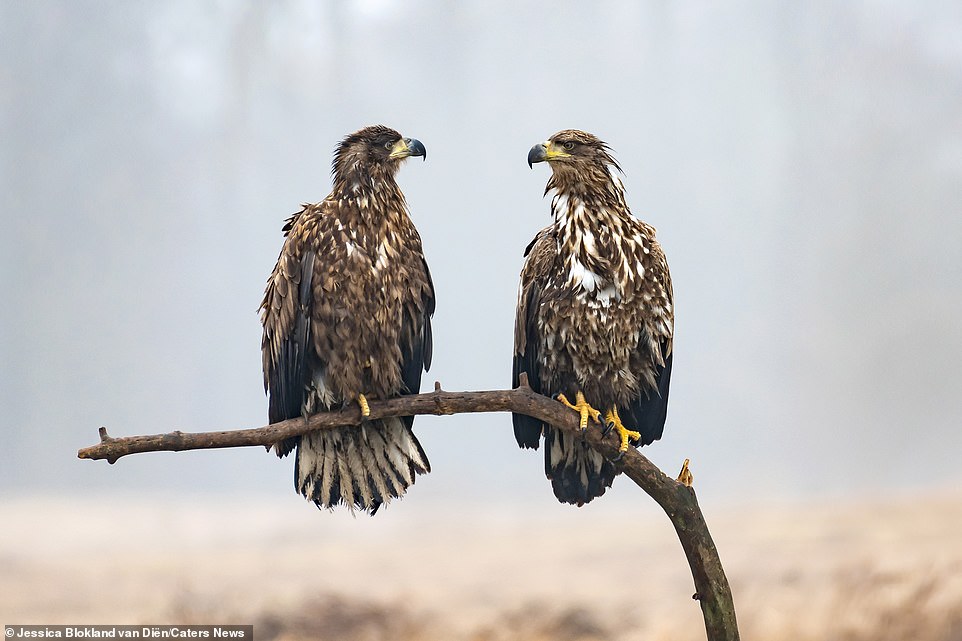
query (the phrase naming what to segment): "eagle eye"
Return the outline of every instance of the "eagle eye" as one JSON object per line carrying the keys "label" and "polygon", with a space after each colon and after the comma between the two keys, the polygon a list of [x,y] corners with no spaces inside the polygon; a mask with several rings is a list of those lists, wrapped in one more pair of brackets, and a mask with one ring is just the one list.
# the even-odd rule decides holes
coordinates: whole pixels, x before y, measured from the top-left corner
{"label": "eagle eye", "polygon": [[570,151],[574,149],[575,145],[576,144],[572,141],[567,141],[563,143],[563,147],[566,151]]}
{"label": "eagle eye", "polygon": [[394,142],[389,140],[383,144],[384,148],[389,150],[393,149],[394,143]]}

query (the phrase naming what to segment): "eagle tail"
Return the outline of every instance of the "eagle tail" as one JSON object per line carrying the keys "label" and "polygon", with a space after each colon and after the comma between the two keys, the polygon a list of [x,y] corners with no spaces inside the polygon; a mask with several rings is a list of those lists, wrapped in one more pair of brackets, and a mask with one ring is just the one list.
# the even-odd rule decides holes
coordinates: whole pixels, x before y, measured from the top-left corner
{"label": "eagle tail", "polygon": [[320,508],[331,508],[343,502],[351,511],[358,510],[374,514],[380,506],[402,496],[418,475],[429,473],[430,465],[423,449],[410,428],[401,417],[366,422],[359,427],[347,427],[311,432],[301,437],[297,449],[294,471],[295,489]]}
{"label": "eagle tail", "polygon": [[610,487],[617,472],[613,464],[603,456],[591,448],[582,438],[567,432],[551,427],[545,427],[545,474],[551,481],[554,494],[560,502],[580,506],[605,493],[606,489]]}

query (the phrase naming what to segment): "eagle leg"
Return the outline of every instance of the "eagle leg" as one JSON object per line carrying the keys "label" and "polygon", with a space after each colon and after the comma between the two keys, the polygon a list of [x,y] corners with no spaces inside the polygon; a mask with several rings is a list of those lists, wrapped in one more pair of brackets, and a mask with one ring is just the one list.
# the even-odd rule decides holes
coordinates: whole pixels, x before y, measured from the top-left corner
{"label": "eagle leg", "polygon": [[623,424],[618,414],[617,406],[608,411],[605,417],[606,423],[610,429],[612,428],[616,430],[620,439],[620,443],[619,452],[622,453],[628,450],[629,439],[641,441],[641,433],[627,429]]}
{"label": "eagle leg", "polygon": [[361,414],[363,418],[367,418],[370,414],[370,410],[368,402],[366,398],[363,394],[359,394],[357,400],[361,410]]}
{"label": "eagle leg", "polygon": [[589,416],[596,422],[600,422],[601,412],[588,404],[582,392],[579,390],[576,394],[576,401],[574,405],[566,398],[564,394],[558,394],[556,398],[560,402],[572,410],[579,412],[580,416],[580,421],[579,425],[581,430],[586,430]]}

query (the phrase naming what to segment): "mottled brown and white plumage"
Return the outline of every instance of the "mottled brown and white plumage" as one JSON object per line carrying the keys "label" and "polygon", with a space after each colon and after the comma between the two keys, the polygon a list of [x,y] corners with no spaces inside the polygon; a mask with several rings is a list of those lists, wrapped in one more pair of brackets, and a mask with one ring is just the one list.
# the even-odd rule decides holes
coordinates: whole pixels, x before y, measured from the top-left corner
{"label": "mottled brown and white plumage", "polygon": [[[418,232],[409,217],[407,203],[394,178],[402,161],[408,156],[426,156],[423,144],[384,126],[371,126],[348,136],[337,147],[333,164],[333,190],[319,203],[305,205],[285,223],[285,240],[261,305],[263,370],[271,423],[343,406],[361,398],[384,399],[419,391],[422,370],[429,369],[432,353],[431,317],[435,308],[434,290]],[[318,431],[275,444],[275,452],[282,457],[296,447],[295,489],[319,507],[332,507],[338,504],[374,513],[380,505],[402,495],[418,475],[430,471],[429,461],[412,431],[413,416],[362,422],[361,426]]]}
{"label": "mottled brown and white plumage", "polygon": [[[518,386],[520,372],[526,372],[532,389],[548,396],[585,397],[584,418],[597,407],[611,423],[623,421],[636,444],[647,445],[661,437],[666,417],[672,358],[673,311],[671,283],[666,258],[655,237],[655,228],[631,216],[618,167],[607,145],[589,133],[565,129],[529,151],[529,163],[547,161],[553,171],[544,193],[551,193],[552,224],[540,231],[528,246],[521,276],[515,331],[513,385]],[[586,445],[583,439],[517,413],[513,417],[516,438],[521,447],[537,449],[543,433],[545,440],[545,471],[560,502],[581,505],[604,493],[616,474],[614,464]]]}

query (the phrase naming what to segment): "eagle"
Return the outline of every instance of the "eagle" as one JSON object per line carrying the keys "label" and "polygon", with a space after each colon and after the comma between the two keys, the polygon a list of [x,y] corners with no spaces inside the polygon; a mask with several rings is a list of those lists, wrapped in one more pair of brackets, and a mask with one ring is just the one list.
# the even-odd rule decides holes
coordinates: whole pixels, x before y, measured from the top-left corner
{"label": "eagle", "polygon": [[[513,387],[517,387],[524,371],[533,390],[556,399],[579,413],[581,429],[587,428],[589,418],[617,431],[623,453],[630,444],[648,445],[662,436],[666,418],[672,362],[673,313],[671,280],[665,255],[656,239],[654,228],[632,216],[625,197],[620,167],[607,144],[592,134],[577,130],[563,130],[529,149],[528,164],[547,162],[553,171],[544,194],[552,193],[550,207],[554,222],[538,232],[526,249],[517,304],[513,361]],[[545,471],[559,502],[580,506],[605,493],[617,473],[614,463],[587,445],[583,439],[526,415],[513,414],[514,431],[519,447],[537,449],[544,436]]]}
{"label": "eagle", "polygon": [[[364,418],[370,414],[368,399],[385,399],[419,392],[422,373],[430,367],[432,355],[432,316],[435,310],[435,292],[419,235],[410,218],[408,206],[395,178],[403,159],[426,155],[424,144],[378,124],[346,136],[336,148],[332,165],[333,189],[320,203],[306,204],[288,219],[283,228],[285,239],[261,304],[263,373],[271,423],[341,407],[357,402]],[[361,425],[312,432],[276,443],[272,448],[280,458],[295,450],[294,489],[322,509],[339,505],[374,514],[381,505],[402,496],[418,475],[430,472],[429,460],[412,430],[414,416],[362,421]]]}

